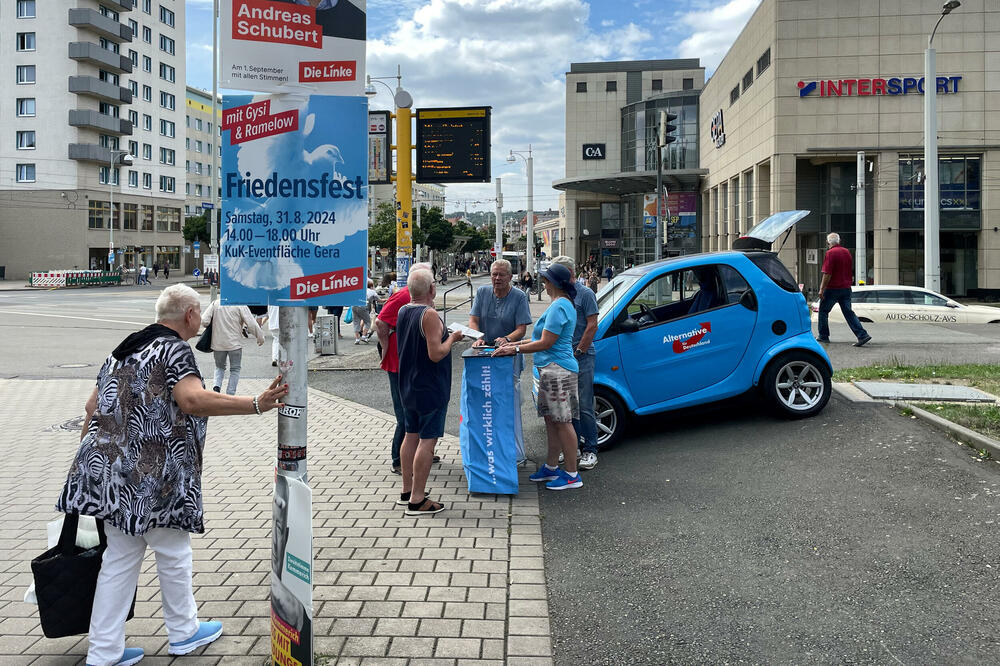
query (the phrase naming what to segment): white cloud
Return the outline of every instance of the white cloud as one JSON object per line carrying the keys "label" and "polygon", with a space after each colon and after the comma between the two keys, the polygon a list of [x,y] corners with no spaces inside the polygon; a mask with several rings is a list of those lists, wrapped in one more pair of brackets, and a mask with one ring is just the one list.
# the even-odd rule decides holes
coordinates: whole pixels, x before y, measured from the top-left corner
{"label": "white cloud", "polygon": [[681,21],[694,30],[692,34],[681,42],[679,49],[679,57],[699,57],[702,64],[710,75],[721,61],[759,4],[761,0],[732,0],[722,5],[707,9],[686,12],[681,17]]}

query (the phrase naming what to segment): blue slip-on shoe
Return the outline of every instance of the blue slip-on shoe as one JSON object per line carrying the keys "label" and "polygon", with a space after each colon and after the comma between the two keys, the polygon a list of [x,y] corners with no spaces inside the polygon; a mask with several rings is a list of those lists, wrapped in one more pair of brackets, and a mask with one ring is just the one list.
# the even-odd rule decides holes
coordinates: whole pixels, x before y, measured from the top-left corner
{"label": "blue slip-on shoe", "polygon": [[207,645],[213,642],[222,635],[222,623],[217,621],[211,621],[207,622],[201,622],[198,631],[190,638],[181,642],[169,644],[168,653],[172,655],[184,655],[189,653],[200,647]]}
{"label": "blue slip-on shoe", "polygon": [[144,656],[144,651],[140,648],[126,648],[120,660],[116,664],[115,666],[132,666],[142,660]]}
{"label": "blue slip-on shoe", "polygon": [[538,470],[529,476],[529,480],[535,482],[544,482],[558,479],[560,470],[558,468],[554,469],[549,468],[544,463]]}
{"label": "blue slip-on shoe", "polygon": [[578,488],[583,486],[583,481],[578,471],[574,476],[569,474],[563,470],[559,470],[559,477],[545,484],[547,489],[556,491],[568,489]]}

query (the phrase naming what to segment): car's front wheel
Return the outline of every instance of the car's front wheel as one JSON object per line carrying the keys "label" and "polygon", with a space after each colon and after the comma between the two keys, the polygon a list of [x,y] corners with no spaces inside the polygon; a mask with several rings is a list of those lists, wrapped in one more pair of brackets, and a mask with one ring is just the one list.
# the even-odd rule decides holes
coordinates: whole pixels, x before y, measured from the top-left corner
{"label": "car's front wheel", "polygon": [[812,416],[820,412],[829,400],[832,388],[830,369],[817,357],[805,351],[791,351],[780,356],[770,363],[762,378],[762,387],[765,397],[771,404],[778,414],[787,418],[803,418]]}
{"label": "car's front wheel", "polygon": [[624,403],[614,392],[602,387],[598,386],[595,389],[595,415],[597,426],[597,441],[599,450],[603,450],[612,446],[620,440],[625,430],[627,413]]}

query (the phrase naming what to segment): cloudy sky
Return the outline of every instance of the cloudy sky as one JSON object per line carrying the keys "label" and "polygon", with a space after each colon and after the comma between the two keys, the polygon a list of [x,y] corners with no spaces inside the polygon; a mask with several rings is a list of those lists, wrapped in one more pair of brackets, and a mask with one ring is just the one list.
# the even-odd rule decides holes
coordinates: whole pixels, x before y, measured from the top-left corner
{"label": "cloudy sky", "polygon": [[[507,163],[509,150],[527,151],[529,144],[534,154],[535,210],[558,207],[558,192],[549,185],[564,176],[565,76],[571,62],[700,57],[709,77],[758,4],[757,0],[431,0],[368,0],[367,72],[374,76],[392,76],[401,65],[404,86],[413,96],[416,107],[492,105],[492,174],[503,179],[504,209],[526,209],[525,162]],[[189,84],[211,90],[211,0],[187,0],[187,79]],[[494,210],[494,184],[448,185],[448,211],[462,209],[468,201],[470,210]],[[384,87],[377,86],[379,93],[370,108],[391,108],[391,97]]]}

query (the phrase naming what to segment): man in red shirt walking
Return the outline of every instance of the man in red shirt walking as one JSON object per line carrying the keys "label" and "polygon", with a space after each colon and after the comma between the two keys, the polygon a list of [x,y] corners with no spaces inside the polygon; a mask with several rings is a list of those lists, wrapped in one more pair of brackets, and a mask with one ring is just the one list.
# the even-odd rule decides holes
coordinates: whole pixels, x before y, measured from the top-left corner
{"label": "man in red shirt walking", "polygon": [[853,260],[849,251],[840,244],[840,236],[836,232],[827,235],[827,250],[822,268],[823,277],[819,293],[820,301],[818,317],[819,342],[830,342],[828,316],[834,305],[838,303],[849,327],[857,338],[856,347],[861,347],[870,341],[871,337],[862,326],[851,306],[851,288],[853,281]]}

